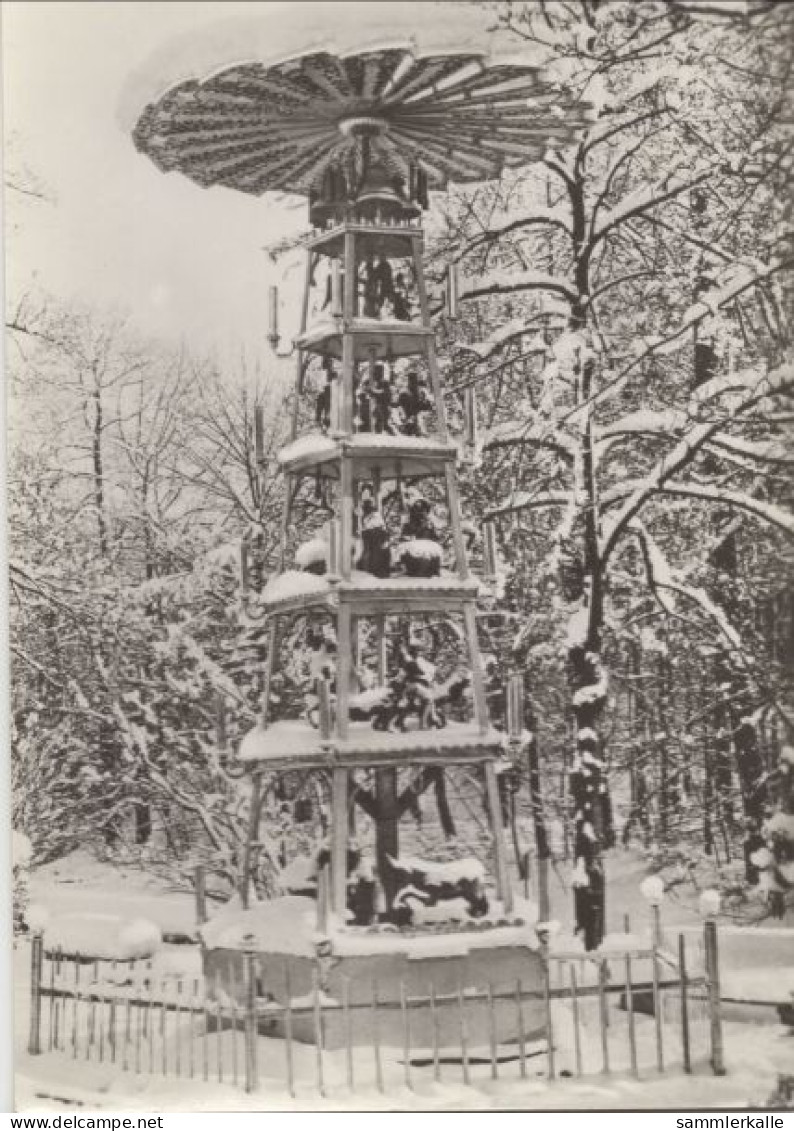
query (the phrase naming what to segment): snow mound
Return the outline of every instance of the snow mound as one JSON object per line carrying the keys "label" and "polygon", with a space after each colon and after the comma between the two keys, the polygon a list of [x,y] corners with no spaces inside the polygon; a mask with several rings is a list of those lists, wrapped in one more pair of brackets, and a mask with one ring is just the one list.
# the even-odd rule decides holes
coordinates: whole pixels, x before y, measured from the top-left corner
{"label": "snow mound", "polygon": [[402,856],[398,858],[389,858],[392,865],[402,871],[422,874],[428,884],[454,884],[463,881],[483,881],[485,877],[485,868],[481,861],[473,857],[441,862]]}
{"label": "snow mound", "polygon": [[315,953],[317,905],[312,898],[288,895],[265,901],[257,901],[247,909],[242,908],[237,898],[230,900],[223,909],[200,929],[200,936],[206,947],[241,950],[250,949],[312,957]]}
{"label": "snow mound", "polygon": [[298,570],[289,570],[269,580],[262,593],[262,598],[265,603],[275,603],[293,598],[324,593],[329,589],[329,583],[323,577]]}
{"label": "snow mound", "polygon": [[441,545],[428,539],[413,539],[400,544],[397,553],[399,559],[408,554],[416,559],[440,559],[442,555],[442,549]]}
{"label": "snow mound", "polygon": [[316,881],[317,865],[315,856],[300,855],[295,857],[279,872],[278,879],[280,887],[287,892],[291,889],[307,887]]}
{"label": "snow mound", "polygon": [[282,448],[278,455],[279,463],[286,464],[296,460],[314,457],[323,457],[333,453],[336,449],[336,442],[326,435],[319,433],[312,433],[299,438]]}
{"label": "snow mound", "polygon": [[151,921],[141,918],[130,920],[117,915],[93,913],[65,914],[47,919],[44,924],[44,945],[47,950],[59,950],[66,954],[75,954],[105,960],[127,961],[153,956],[161,946],[162,936],[159,927]]}
{"label": "snow mound", "polygon": [[[302,569],[306,569],[310,566],[319,562],[327,563],[328,545],[322,538],[314,538],[298,546],[295,555],[296,564]],[[291,573],[296,571],[287,571]]]}

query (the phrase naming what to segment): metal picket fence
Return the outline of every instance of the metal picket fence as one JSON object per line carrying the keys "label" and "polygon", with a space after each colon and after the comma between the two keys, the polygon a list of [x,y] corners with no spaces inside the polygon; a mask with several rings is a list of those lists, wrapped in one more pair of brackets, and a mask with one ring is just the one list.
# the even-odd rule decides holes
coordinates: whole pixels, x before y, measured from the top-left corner
{"label": "metal picket fence", "polygon": [[[245,953],[244,995],[237,1001],[206,984],[203,978],[159,977],[150,961],[110,962],[45,950],[40,935],[32,942],[30,1053],[61,1053],[79,1061],[105,1062],[127,1072],[224,1083],[255,1090],[284,1089],[292,1096],[307,1088],[325,1095],[331,1088],[389,1090],[427,1080],[472,1083],[487,1080],[619,1074],[637,1077],[668,1072],[723,1071],[715,925],[706,924],[705,969],[688,969],[685,937],[679,936],[676,956],[656,947],[594,957],[579,953],[546,955],[541,988],[521,983],[445,986],[442,993],[429,984],[427,994],[411,994],[401,982],[398,996],[373,981],[364,994],[358,984],[353,1000],[344,979],[340,1001],[322,990],[319,965],[313,971],[312,992],[296,999],[288,991],[284,1001],[271,1000],[257,972],[256,954]],[[499,1042],[497,1020],[509,1011],[513,1035],[509,1042]],[[429,1022],[430,1043],[415,1036],[419,1010]],[[543,1037],[526,1022],[527,1012],[543,1019]],[[288,963],[283,982],[290,989]]]}

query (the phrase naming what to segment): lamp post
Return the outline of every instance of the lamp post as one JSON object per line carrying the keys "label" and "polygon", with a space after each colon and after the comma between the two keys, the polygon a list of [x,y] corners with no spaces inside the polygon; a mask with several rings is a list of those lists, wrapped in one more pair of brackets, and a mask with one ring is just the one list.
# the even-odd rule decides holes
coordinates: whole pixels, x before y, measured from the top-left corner
{"label": "lamp post", "polygon": [[662,942],[661,919],[661,905],[664,899],[665,888],[663,880],[657,875],[652,875],[645,878],[640,886],[642,896],[651,909],[652,917],[652,938],[654,947],[660,947]]}

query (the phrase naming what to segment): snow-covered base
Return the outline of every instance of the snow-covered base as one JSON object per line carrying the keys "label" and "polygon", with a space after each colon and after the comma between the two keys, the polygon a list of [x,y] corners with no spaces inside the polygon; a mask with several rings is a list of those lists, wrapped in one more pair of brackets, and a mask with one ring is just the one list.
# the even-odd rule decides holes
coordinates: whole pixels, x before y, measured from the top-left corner
{"label": "snow-covered base", "polygon": [[[533,925],[537,917],[534,905],[521,899],[508,917],[498,901],[494,901],[490,915],[444,931],[442,922],[425,931],[403,930],[388,926],[360,927],[330,925],[325,933],[317,929],[317,904],[312,898],[288,895],[265,901],[256,901],[246,910],[235,897],[198,932],[207,949],[250,950],[266,953],[313,957],[319,944],[330,943],[330,952],[339,957],[402,955],[414,960],[425,957],[462,956],[476,950],[506,947],[522,947],[534,951],[539,948]],[[463,872],[471,869],[472,861],[461,861]],[[445,866],[452,872],[456,866],[454,862]]]}
{"label": "snow-covered base", "polygon": [[316,953],[316,944],[320,938],[317,931],[317,906],[314,900],[299,896],[283,896],[269,901],[256,901],[247,909],[243,909],[237,897],[229,901],[221,911],[200,928],[200,936],[206,947],[216,949],[256,950],[310,957]]}

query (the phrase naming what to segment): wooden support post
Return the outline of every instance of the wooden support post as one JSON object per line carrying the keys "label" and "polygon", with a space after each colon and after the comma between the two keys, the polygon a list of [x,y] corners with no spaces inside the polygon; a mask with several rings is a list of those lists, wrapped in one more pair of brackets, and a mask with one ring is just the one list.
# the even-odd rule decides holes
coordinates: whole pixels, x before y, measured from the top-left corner
{"label": "wooden support post", "polygon": [[609,978],[608,973],[609,968],[606,959],[599,961],[598,972],[599,1020],[600,1025],[602,1056],[602,1071],[608,1075],[610,1070],[608,1036],[609,1018],[608,1011],[607,990]]}
{"label": "wooden support post", "polygon": [[244,956],[245,988],[245,1020],[244,1024],[245,1046],[245,1090],[249,1093],[255,1091],[258,1085],[257,1056],[256,975],[256,959],[253,951],[245,951]]}
{"label": "wooden support post", "polygon": [[639,1073],[638,1069],[634,1005],[633,995],[634,991],[633,987],[630,954],[625,954],[625,996],[627,1016],[631,1069],[634,1077],[638,1078]]}
{"label": "wooden support post", "polygon": [[686,951],[685,936],[679,932],[678,941],[680,1000],[682,1054],[684,1072],[688,1074],[692,1073],[690,1042],[688,1000],[688,979],[686,963]]}
{"label": "wooden support post", "polygon": [[329,870],[327,866],[324,866],[319,869],[317,877],[317,930],[322,934],[326,934],[328,927],[329,893]]}
{"label": "wooden support post", "polygon": [[[446,441],[448,437],[446,414],[434,340],[431,336],[426,341],[427,361],[435,403],[438,422],[439,433],[442,439]],[[422,237],[412,238],[413,260],[420,310],[421,325],[430,329],[431,323],[426,288],[423,272],[422,251]]]}
{"label": "wooden support post", "polygon": [[376,770],[376,798],[378,818],[376,824],[376,855],[378,875],[383,891],[387,910],[391,909],[392,901],[396,893],[393,878],[393,870],[389,858],[396,858],[399,853],[399,820],[397,778],[397,769],[392,767],[384,767]]}
{"label": "wooden support post", "polygon": [[[31,946],[30,1014],[28,1052],[32,1055],[37,1055],[41,1053],[41,1006],[42,1000],[41,989],[43,965],[43,934],[38,931],[32,935]],[[50,997],[50,1006],[51,1010],[54,999]]]}
{"label": "wooden support post", "polygon": [[359,617],[351,614],[351,693],[355,695],[357,688],[357,679],[361,661],[360,648]]}
{"label": "wooden support post", "polygon": [[508,677],[507,696],[507,728],[509,738],[514,742],[520,742],[523,729],[523,676],[519,673],[513,673]]}
{"label": "wooden support post", "polygon": [[354,382],[354,373],[356,365],[354,354],[355,341],[352,334],[345,333],[343,338],[342,351],[342,365],[341,386],[338,396],[339,412],[332,417],[332,426],[338,430],[338,434],[347,436],[353,434],[354,400],[353,386]]}
{"label": "wooden support post", "polygon": [[343,767],[334,767],[332,774],[331,850],[331,907],[338,920],[344,923],[347,899],[347,854],[348,832],[347,806],[348,798],[348,770]]}
{"label": "wooden support post", "polygon": [[204,865],[200,864],[196,866],[194,875],[196,919],[197,925],[200,926],[207,921],[206,900],[206,870]]}
{"label": "wooden support post", "polygon": [[330,583],[339,579],[341,558],[340,551],[340,524],[338,519],[335,517],[326,524],[328,549],[327,554],[327,576]]}
{"label": "wooden support post", "polygon": [[547,1041],[547,1060],[548,1078],[553,1081],[555,1077],[555,1055],[553,1023],[549,954],[547,945],[542,942],[543,977],[544,1005]]}
{"label": "wooden support post", "polygon": [[474,384],[466,386],[464,392],[465,443],[472,453],[476,450],[478,434],[476,407],[476,392]]}
{"label": "wooden support post", "polygon": [[341,318],[344,314],[344,306],[342,282],[342,267],[339,258],[334,258],[331,263],[331,290],[330,313],[333,318]]}
{"label": "wooden support post", "polygon": [[248,827],[248,835],[244,848],[242,874],[240,884],[240,892],[241,904],[245,910],[248,906],[254,844],[258,838],[262,794],[261,785],[261,774],[257,773],[253,778]]}
{"label": "wooden support post", "polygon": [[486,761],[484,767],[487,803],[493,839],[496,867],[497,895],[504,907],[505,913],[509,914],[513,907],[513,897],[510,885],[506,850],[501,819],[501,811],[495,769],[492,761]]}
{"label": "wooden support post", "polygon": [[[292,411],[290,431],[290,439],[295,441],[298,431],[300,405],[305,373],[304,351],[298,349],[296,359],[296,377],[295,396]],[[304,283],[299,330],[299,335],[303,335],[307,329],[308,311],[312,275],[317,256],[313,252],[309,251],[306,256],[306,261]]]}
{"label": "wooden support post", "polygon": [[293,1026],[292,1013],[292,990],[289,957],[284,962],[284,989],[285,997],[284,1016],[285,1038],[285,1048],[287,1075],[287,1083],[289,1094],[294,1098],[295,1093],[294,1082]]}
{"label": "wooden support post", "polygon": [[658,950],[656,942],[654,943],[652,955],[653,1002],[656,1045],[657,1068],[660,1074],[664,1072],[663,1029],[663,1018],[662,1014],[663,1004],[660,987]]}
{"label": "wooden support post", "polygon": [[381,1050],[379,1008],[379,992],[377,980],[373,978],[371,985],[371,1017],[372,1021],[371,1038],[375,1065],[376,1085],[379,1092],[384,1093],[383,1071]]}
{"label": "wooden support post", "polygon": [[384,686],[386,682],[388,669],[387,643],[386,636],[386,619],[385,615],[381,615],[377,618],[376,627],[376,637],[377,657],[376,655],[378,685]]}
{"label": "wooden support post", "polygon": [[458,296],[459,292],[458,283],[458,272],[457,265],[454,261],[450,260],[447,267],[447,314],[451,320],[458,317]]}
{"label": "wooden support post", "polygon": [[353,547],[353,514],[355,501],[352,456],[348,453],[343,451],[340,469],[339,498],[340,533],[339,544],[339,573],[344,580],[349,580],[351,575]]}
{"label": "wooden support post", "polygon": [[722,1026],[717,925],[713,918],[708,918],[704,924],[704,939],[705,961],[709,1007],[711,1050],[711,1064],[714,1075],[726,1075]]}
{"label": "wooden support post", "polygon": [[496,577],[496,534],[494,522],[484,522],[482,527],[483,545],[483,569],[484,579],[492,583]]}
{"label": "wooden support post", "polygon": [[342,432],[348,435],[353,432],[353,397],[354,371],[356,363],[354,354],[355,340],[350,330],[351,324],[357,314],[355,234],[347,230],[344,237],[344,254],[345,268],[343,302],[342,380],[342,398],[340,427]]}
{"label": "wooden support post", "polygon": [[330,689],[330,685],[328,679],[317,679],[316,684],[316,692],[318,700],[319,728],[321,741],[327,742],[331,739],[333,726]]}
{"label": "wooden support post", "polygon": [[467,600],[464,604],[463,609],[464,631],[468,648],[471,667],[472,685],[474,698],[475,718],[481,734],[485,734],[489,728],[490,722],[488,712],[484,676],[481,664],[474,607],[474,603]]}
{"label": "wooden support post", "polygon": [[284,504],[280,537],[279,560],[278,572],[283,572],[286,565],[287,552],[289,537],[289,526],[291,518],[293,501],[293,494],[295,486],[292,476],[287,474],[285,478],[284,491]]}
{"label": "wooden support post", "polygon": [[454,466],[449,462],[445,462],[445,482],[450,524],[455,555],[457,572],[461,580],[467,580],[470,576],[469,565],[461,525],[461,510]]}
{"label": "wooden support post", "polygon": [[573,963],[569,963],[570,990],[574,1040],[576,1075],[581,1077],[582,1073],[582,1052],[579,1013],[578,990],[575,967]]}
{"label": "wooden support post", "polygon": [[259,725],[263,728],[267,726],[269,720],[270,694],[270,689],[272,677],[275,668],[279,639],[279,617],[276,613],[272,618],[269,626],[266,665],[262,687]]}
{"label": "wooden support post", "polygon": [[352,670],[351,641],[351,627],[352,621],[350,604],[343,600],[339,606],[337,616],[337,661],[336,680],[337,694],[336,717],[336,734],[341,741],[345,741],[349,734],[349,706]]}

